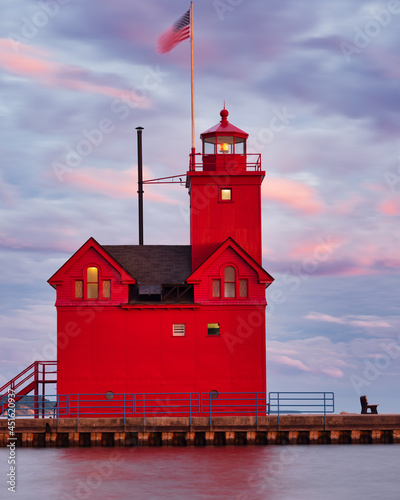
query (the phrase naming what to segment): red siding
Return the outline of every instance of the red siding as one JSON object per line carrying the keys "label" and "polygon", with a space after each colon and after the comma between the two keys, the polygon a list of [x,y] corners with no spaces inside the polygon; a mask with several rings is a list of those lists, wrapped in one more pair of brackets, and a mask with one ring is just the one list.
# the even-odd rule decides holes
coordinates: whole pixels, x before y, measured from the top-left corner
{"label": "red siding", "polygon": [[[105,307],[101,308],[83,308],[62,307],[58,309],[58,394],[91,393],[103,393],[110,391],[117,393],[156,392],[207,392],[213,390],[226,392],[265,391],[265,332],[264,307],[251,307],[213,306],[194,309],[169,309],[158,307],[151,309]],[[186,337],[172,337],[172,323],[186,323]],[[207,336],[207,323],[220,323],[220,336]]]}
{"label": "red siding", "polygon": [[[260,264],[262,256],[261,241],[261,183],[265,172],[248,172],[244,175],[212,175],[208,172],[189,172],[191,191],[191,240],[193,256],[193,271],[203,262],[229,237],[233,238],[244,250]],[[232,187],[232,201],[221,201],[219,197],[219,190],[223,187]]]}

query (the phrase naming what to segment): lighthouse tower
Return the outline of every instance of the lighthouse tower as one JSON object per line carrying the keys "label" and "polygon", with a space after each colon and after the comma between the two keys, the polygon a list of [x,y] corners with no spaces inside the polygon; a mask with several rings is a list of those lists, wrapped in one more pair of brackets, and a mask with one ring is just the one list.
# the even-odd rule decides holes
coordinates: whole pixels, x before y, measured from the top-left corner
{"label": "lighthouse tower", "polygon": [[187,175],[191,204],[191,230],[192,262],[194,271],[223,241],[230,237],[260,265],[262,258],[261,223],[261,184],[265,175],[261,168],[260,154],[246,155],[247,133],[228,122],[228,112],[225,108],[220,112],[221,122],[201,134],[202,144],[202,164],[191,163],[191,169]]}

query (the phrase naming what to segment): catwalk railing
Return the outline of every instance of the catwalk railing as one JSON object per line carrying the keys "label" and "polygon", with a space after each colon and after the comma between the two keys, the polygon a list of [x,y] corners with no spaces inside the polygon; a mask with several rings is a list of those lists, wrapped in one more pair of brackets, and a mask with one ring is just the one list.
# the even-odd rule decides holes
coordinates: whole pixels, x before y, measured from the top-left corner
{"label": "catwalk railing", "polygon": [[268,395],[268,414],[274,414],[278,415],[278,424],[280,414],[309,413],[324,413],[324,421],[326,418],[326,414],[334,412],[334,392],[305,392],[301,393],[297,392],[270,392]]}
{"label": "catwalk railing", "polygon": [[[76,418],[78,422],[82,418],[123,418],[125,423],[127,417],[139,417],[143,419],[143,425],[148,417],[180,416],[189,418],[190,424],[193,417],[208,417],[211,424],[212,417],[221,416],[255,416],[257,425],[260,416],[275,414],[279,415],[283,413],[321,413],[325,414],[334,412],[334,396],[333,392],[309,393],[301,393],[297,392],[285,393],[270,392],[267,398],[267,393],[260,392],[238,393],[220,393],[214,391],[206,393],[158,393],[114,394],[110,392],[103,394],[39,395],[31,396],[25,403],[23,398],[16,404],[15,418],[53,418],[58,420],[62,418]],[[3,411],[1,416],[7,418],[10,410],[5,401]]]}

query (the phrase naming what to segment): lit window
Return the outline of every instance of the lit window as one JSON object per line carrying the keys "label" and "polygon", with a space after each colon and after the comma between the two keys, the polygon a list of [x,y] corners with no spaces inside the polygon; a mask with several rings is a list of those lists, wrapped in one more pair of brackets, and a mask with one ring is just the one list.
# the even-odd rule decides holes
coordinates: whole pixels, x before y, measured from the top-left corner
{"label": "lit window", "polygon": [[221,200],[224,201],[231,201],[232,199],[232,189],[230,188],[221,188]]}
{"label": "lit window", "polygon": [[239,282],[239,294],[241,298],[247,298],[248,294],[248,280],[246,279],[240,279]]}
{"label": "lit window", "polygon": [[216,280],[212,280],[212,297],[220,297],[221,295],[221,280],[217,279]]}
{"label": "lit window", "polygon": [[102,285],[102,295],[103,299],[107,299],[111,298],[111,281],[109,280],[103,280]]}
{"label": "lit window", "polygon": [[185,324],[173,324],[173,330],[172,335],[175,336],[185,336]]}
{"label": "lit window", "polygon": [[224,297],[229,298],[235,298],[236,294],[236,275],[235,268],[232,266],[227,266],[224,270]]}
{"label": "lit window", "polygon": [[207,323],[208,335],[211,336],[219,336],[220,332],[220,325],[217,323],[209,323],[208,325]]}
{"label": "lit window", "polygon": [[75,286],[74,293],[74,297],[78,299],[83,299],[83,281],[81,280],[75,280]]}
{"label": "lit window", "polygon": [[98,299],[99,286],[98,279],[98,268],[96,267],[88,267],[87,270],[87,298],[90,299]]}

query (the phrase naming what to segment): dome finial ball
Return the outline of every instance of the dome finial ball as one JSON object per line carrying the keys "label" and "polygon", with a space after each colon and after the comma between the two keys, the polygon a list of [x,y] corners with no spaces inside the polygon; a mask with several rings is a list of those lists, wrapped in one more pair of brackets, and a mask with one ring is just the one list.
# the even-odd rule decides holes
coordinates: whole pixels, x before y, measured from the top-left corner
{"label": "dome finial ball", "polygon": [[228,110],[225,109],[225,106],[224,109],[221,110],[220,115],[222,119],[221,121],[226,121],[229,114]]}

